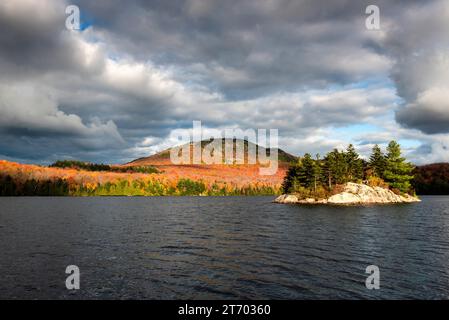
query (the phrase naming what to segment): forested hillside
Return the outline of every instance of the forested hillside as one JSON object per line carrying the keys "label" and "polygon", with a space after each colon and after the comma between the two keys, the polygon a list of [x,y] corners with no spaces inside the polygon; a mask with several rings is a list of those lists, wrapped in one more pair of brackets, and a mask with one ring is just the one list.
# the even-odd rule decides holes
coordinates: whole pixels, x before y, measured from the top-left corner
{"label": "forested hillside", "polygon": [[449,195],[449,163],[435,163],[416,167],[414,173],[415,177],[413,181],[413,185],[415,189],[417,194],[426,195]]}

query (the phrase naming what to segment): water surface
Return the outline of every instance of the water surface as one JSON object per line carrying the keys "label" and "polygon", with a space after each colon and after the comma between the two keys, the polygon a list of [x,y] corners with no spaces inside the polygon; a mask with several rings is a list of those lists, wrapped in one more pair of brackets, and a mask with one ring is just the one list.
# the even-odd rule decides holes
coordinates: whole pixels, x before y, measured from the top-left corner
{"label": "water surface", "polygon": [[[383,299],[412,298],[435,299],[449,297],[449,197],[422,197],[423,203],[364,207],[306,207],[271,203],[273,197],[144,197],[53,198],[49,197],[0,198],[0,298],[61,299],[266,299]],[[81,270],[81,290],[69,292],[65,287],[65,267],[76,264]],[[373,264],[379,266],[381,275],[381,290],[368,290],[365,286],[365,267]]]}

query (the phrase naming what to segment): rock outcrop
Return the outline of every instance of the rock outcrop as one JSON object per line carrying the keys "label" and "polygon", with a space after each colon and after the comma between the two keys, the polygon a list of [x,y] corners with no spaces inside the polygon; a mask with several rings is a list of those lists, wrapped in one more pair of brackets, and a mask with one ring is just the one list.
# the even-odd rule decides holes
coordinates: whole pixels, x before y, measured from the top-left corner
{"label": "rock outcrop", "polygon": [[309,204],[328,204],[343,205],[366,204],[406,203],[418,202],[422,201],[416,197],[408,195],[398,195],[387,189],[379,187],[371,187],[364,184],[348,183],[344,185],[344,190],[340,193],[333,195],[326,199],[317,199],[311,198],[301,199],[297,196],[293,194],[282,195],[275,199],[275,203]]}

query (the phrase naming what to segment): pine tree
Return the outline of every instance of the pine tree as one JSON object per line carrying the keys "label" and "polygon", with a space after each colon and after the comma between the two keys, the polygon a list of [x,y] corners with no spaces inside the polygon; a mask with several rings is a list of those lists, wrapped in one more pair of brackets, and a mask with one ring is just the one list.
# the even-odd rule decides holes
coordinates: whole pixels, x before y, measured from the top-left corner
{"label": "pine tree", "polygon": [[301,161],[301,163],[298,174],[298,180],[301,186],[305,187],[306,188],[310,188],[314,185],[315,177],[315,170],[316,170],[314,161],[309,153],[306,153]]}
{"label": "pine tree", "polygon": [[383,175],[384,180],[388,182],[391,187],[399,190],[402,192],[411,192],[411,184],[410,182],[413,178],[412,172],[414,168],[409,162],[405,162],[405,158],[401,157],[401,152],[400,145],[395,141],[391,141],[387,147],[386,164],[386,168]]}
{"label": "pine tree", "polygon": [[300,166],[297,162],[296,164],[291,165],[288,169],[286,176],[284,179],[282,186],[283,193],[290,193],[294,191],[294,187],[298,184],[298,178]]}
{"label": "pine tree", "polygon": [[358,154],[355,150],[354,145],[350,144],[347,149],[345,154],[346,162],[346,180],[349,181],[355,181],[363,178],[363,163]]}
{"label": "pine tree", "polygon": [[321,163],[320,156],[319,154],[316,154],[316,159],[314,162],[313,170],[314,182],[314,190],[316,193],[318,185],[321,184],[321,181],[323,177],[322,174],[323,174],[322,169]]}
{"label": "pine tree", "polygon": [[344,183],[345,177],[344,179],[346,168],[346,163],[344,155],[345,154],[335,149],[327,154],[324,160],[324,165],[326,178],[329,189],[331,189],[333,184],[339,184]]}
{"label": "pine tree", "polygon": [[369,167],[372,171],[373,174],[377,177],[382,178],[386,167],[386,160],[384,155],[379,146],[377,144],[372,148],[372,153],[369,160]]}
{"label": "pine tree", "polygon": [[324,159],[323,166],[324,176],[329,190],[333,189],[332,188],[333,181],[334,177],[333,167],[334,167],[335,160],[332,153],[328,153],[325,157]]}

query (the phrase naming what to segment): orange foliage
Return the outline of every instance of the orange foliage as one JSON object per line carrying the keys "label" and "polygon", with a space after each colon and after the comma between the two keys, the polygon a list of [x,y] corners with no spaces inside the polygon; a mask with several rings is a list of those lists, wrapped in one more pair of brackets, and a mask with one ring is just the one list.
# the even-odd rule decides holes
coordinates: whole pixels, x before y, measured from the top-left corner
{"label": "orange foliage", "polygon": [[223,164],[215,165],[175,165],[165,162],[153,165],[162,173],[153,173],[149,174],[137,173],[96,172],[73,169],[52,168],[35,165],[21,164],[4,160],[0,160],[0,174],[9,175],[17,181],[22,182],[33,179],[40,181],[45,180],[55,180],[61,178],[68,182],[70,186],[83,186],[91,189],[99,184],[114,183],[125,180],[131,184],[135,181],[157,181],[166,186],[175,188],[179,179],[183,178],[195,181],[201,181],[205,184],[207,189],[211,189],[213,185],[230,190],[237,188],[256,187],[271,187],[277,190],[280,188],[287,169],[286,165],[280,164],[278,171],[275,175],[269,176],[260,175],[258,165],[227,165]]}

